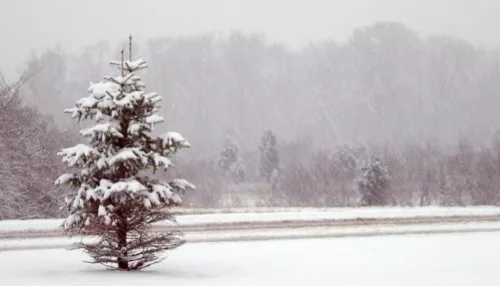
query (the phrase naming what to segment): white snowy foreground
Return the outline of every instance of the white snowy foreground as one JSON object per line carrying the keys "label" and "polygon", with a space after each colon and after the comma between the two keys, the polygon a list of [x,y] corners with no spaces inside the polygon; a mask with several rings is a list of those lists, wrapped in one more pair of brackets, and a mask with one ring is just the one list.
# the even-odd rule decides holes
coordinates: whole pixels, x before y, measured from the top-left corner
{"label": "white snowy foreground", "polygon": [[[187,225],[217,223],[244,222],[271,222],[293,220],[311,221],[316,220],[336,219],[340,220],[345,219],[393,218],[425,217],[470,216],[481,216],[500,215],[500,207],[493,207],[486,206],[482,207],[433,207],[411,208],[397,207],[375,208],[340,208],[318,209],[311,208],[307,209],[279,209],[279,211],[272,211],[257,213],[224,213],[200,214],[183,214],[177,216],[177,220],[180,225]],[[0,232],[5,231],[40,230],[53,230],[59,228],[64,220],[58,219],[48,219],[46,220],[12,220],[0,221]]]}
{"label": "white snowy foreground", "polygon": [[500,233],[476,233],[472,234],[392,236],[274,241],[188,244],[170,252],[170,256],[163,262],[139,273],[127,273],[104,270],[100,266],[87,264],[80,262],[87,257],[77,251],[56,250],[14,251],[0,252],[0,285],[29,286],[27,285],[74,286],[86,285],[99,286],[119,285],[124,286],[132,285],[221,286],[309,285],[314,286],[326,285],[358,286],[438,286],[451,285],[455,286],[500,285],[500,277],[497,273],[500,262]]}

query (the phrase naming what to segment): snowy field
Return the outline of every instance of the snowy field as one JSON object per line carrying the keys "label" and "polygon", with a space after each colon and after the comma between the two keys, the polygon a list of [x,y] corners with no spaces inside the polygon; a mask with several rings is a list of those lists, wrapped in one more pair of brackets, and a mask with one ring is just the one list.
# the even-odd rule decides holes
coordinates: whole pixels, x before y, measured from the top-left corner
{"label": "snowy field", "polygon": [[163,262],[139,273],[126,273],[104,270],[100,266],[87,264],[80,262],[87,257],[77,251],[53,250],[21,251],[0,252],[0,277],[1,285],[33,286],[44,285],[56,286],[79,285],[105,286],[114,285],[155,285],[198,286],[295,285],[390,286],[440,286],[451,285],[455,286],[500,285],[500,279],[497,274],[500,263],[500,233],[472,233],[474,234],[422,235],[297,240],[247,242],[208,243],[188,244],[170,252],[169,258]]}
{"label": "snowy field", "polygon": [[[298,220],[307,221],[313,221],[331,219],[359,219],[382,218],[434,217],[459,216],[483,216],[500,215],[500,207],[455,207],[451,208],[439,207],[405,208],[397,207],[389,208],[352,208],[308,209],[279,209],[280,211],[257,212],[253,213],[247,212],[233,212],[217,210],[213,210],[215,213],[193,214],[183,214],[177,216],[177,221],[182,225],[208,224],[215,223],[254,222],[270,222]],[[56,229],[61,225],[63,220],[57,219],[49,219],[47,220],[20,220],[0,221],[0,232],[4,231],[41,230],[52,230]]]}

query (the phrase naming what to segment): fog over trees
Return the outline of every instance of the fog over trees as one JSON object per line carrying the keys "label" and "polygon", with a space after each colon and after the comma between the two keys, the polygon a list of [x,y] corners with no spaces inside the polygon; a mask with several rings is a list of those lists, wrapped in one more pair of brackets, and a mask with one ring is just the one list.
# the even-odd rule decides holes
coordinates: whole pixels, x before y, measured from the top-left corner
{"label": "fog over trees", "polygon": [[[498,204],[500,177],[500,50],[481,46],[447,35],[422,36],[398,22],[383,22],[357,28],[347,41],[317,41],[298,51],[258,34],[235,32],[225,35],[213,33],[176,37],[160,37],[138,40],[134,49],[139,57],[154,63],[143,76],[148,88],[163,95],[161,114],[165,119],[164,130],[154,130],[159,134],[175,129],[188,138],[193,148],[175,160],[180,172],[187,174],[198,190],[185,195],[185,205],[194,207],[263,206],[359,206],[368,202],[359,189],[360,170],[370,157],[381,161],[388,174],[378,188],[384,195],[383,204],[400,205],[451,205]],[[61,216],[59,209],[65,190],[56,189],[53,182],[64,168],[56,154],[59,149],[78,142],[78,126],[63,113],[64,108],[71,108],[91,83],[101,81],[101,75],[109,73],[108,59],[116,57],[123,43],[95,42],[78,54],[69,53],[61,46],[27,57],[22,67],[25,77],[21,83],[3,81],[0,90],[0,150],[0,185],[0,219]],[[244,176],[229,176],[219,166],[228,134],[238,153],[238,162],[244,165]],[[260,145],[266,131],[275,136],[279,165],[262,174]],[[19,203],[28,201],[30,208],[21,208]]]}

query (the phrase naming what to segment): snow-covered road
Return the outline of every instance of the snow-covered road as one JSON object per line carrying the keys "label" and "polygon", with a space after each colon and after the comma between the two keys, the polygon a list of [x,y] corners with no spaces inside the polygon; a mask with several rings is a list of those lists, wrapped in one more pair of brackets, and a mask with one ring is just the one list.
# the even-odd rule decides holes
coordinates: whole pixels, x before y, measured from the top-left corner
{"label": "snow-covered road", "polygon": [[[183,230],[189,243],[198,242],[248,241],[263,240],[321,238],[328,237],[345,237],[442,233],[485,232],[500,232],[500,208],[494,207],[450,208],[434,207],[425,208],[369,208],[347,209],[310,209],[299,211],[285,210],[273,212],[249,213],[219,213],[187,214],[179,215],[179,224],[173,228]],[[63,220],[17,220],[15,221],[0,221],[0,251],[68,248],[80,238],[69,239],[64,236],[59,228]],[[152,229],[156,231],[168,231],[173,227],[171,223],[159,223]]]}
{"label": "snow-covered road", "polygon": [[[230,209],[226,210],[222,209],[178,209],[183,214],[176,216],[180,225],[194,225],[220,223],[263,222],[296,221],[339,220],[382,219],[413,218],[440,217],[454,217],[458,216],[477,217],[487,217],[495,216],[500,217],[500,207],[489,206],[469,207],[434,207],[373,207],[351,208],[280,208],[248,209]],[[0,231],[33,230],[53,230],[58,228],[62,223],[63,219],[35,219],[33,220],[8,220],[0,221]]]}
{"label": "snow-covered road", "polygon": [[[210,231],[191,231],[185,232],[186,239],[190,243],[240,241],[275,240],[292,239],[328,238],[341,237],[361,237],[376,236],[399,235],[422,234],[462,233],[479,232],[500,232],[500,222],[442,222],[444,223],[421,224],[381,224],[332,226],[297,227],[288,227],[284,225],[280,228],[263,228],[233,229]],[[47,237],[45,238],[7,239],[0,239],[0,251],[28,250],[45,249],[57,249],[70,248],[76,242],[81,241],[78,237],[71,239],[63,237]]]}
{"label": "snow-covered road", "polygon": [[472,233],[470,234],[453,234],[392,236],[246,242],[205,243],[187,244],[171,252],[170,257],[162,263],[140,273],[126,273],[103,270],[100,266],[87,264],[80,262],[87,257],[76,251],[54,250],[20,251],[0,252],[0,281],[2,285],[36,286],[41,285],[57,286],[70,284],[74,286],[85,285],[102,286],[117,285],[126,286],[130,285],[227,286],[307,285],[378,286],[438,286],[451,285],[455,286],[500,285],[500,279],[497,274],[500,263],[500,233]]}
{"label": "snow-covered road", "polygon": [[[477,207],[459,208],[425,207],[423,208],[367,208],[311,209],[300,210],[293,209],[255,213],[221,213],[183,214],[178,216],[178,224],[173,227],[189,233],[202,233],[220,231],[243,231],[259,229],[283,229],[317,227],[342,227],[370,225],[404,225],[470,222],[500,222],[500,207]],[[59,219],[49,219],[47,220],[22,220],[0,221],[0,239],[41,238],[63,237],[60,227],[63,221]],[[168,231],[173,223],[163,222],[155,225],[154,231]]]}

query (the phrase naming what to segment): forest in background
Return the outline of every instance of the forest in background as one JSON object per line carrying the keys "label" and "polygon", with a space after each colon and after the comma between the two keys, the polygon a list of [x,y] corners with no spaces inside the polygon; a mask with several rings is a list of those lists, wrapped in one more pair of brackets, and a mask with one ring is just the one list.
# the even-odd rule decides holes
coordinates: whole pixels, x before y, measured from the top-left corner
{"label": "forest in background", "polygon": [[[186,195],[185,206],[202,207],[413,205],[487,205],[499,203],[500,159],[499,114],[500,100],[500,51],[475,46],[465,41],[444,35],[423,38],[400,23],[380,23],[355,30],[348,42],[325,41],[313,43],[299,51],[292,51],[259,35],[234,32],[228,35],[210,34],[172,38],[138,39],[134,50],[148,62],[150,67],[142,76],[149,91],[157,91],[163,98],[163,107],[160,111],[166,122],[158,132],[177,131],[183,134],[193,147],[176,160],[176,171],[199,187]],[[83,140],[77,133],[86,123],[78,126],[63,111],[85,95],[90,82],[97,82],[110,73],[109,60],[117,57],[121,44],[99,42],[85,47],[81,54],[69,54],[59,47],[31,56],[21,68],[25,78],[20,82],[2,82],[0,92],[0,157],[0,219],[57,217],[63,215],[59,210],[65,190],[55,188],[54,181],[65,167],[55,155],[61,149]]]}

